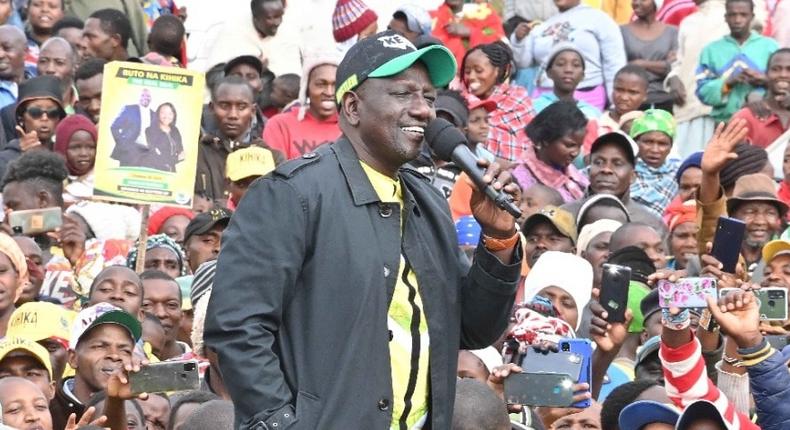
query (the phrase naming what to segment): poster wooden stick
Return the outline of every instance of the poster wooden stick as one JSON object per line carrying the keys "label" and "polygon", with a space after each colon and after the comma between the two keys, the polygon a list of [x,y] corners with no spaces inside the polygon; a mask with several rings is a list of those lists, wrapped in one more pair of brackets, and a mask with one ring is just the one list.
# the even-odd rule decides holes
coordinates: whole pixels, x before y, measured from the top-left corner
{"label": "poster wooden stick", "polygon": [[144,204],[142,208],[140,232],[137,248],[137,258],[135,266],[135,270],[138,274],[143,272],[145,267],[145,256],[146,252],[148,235],[147,232],[149,221],[150,205]]}

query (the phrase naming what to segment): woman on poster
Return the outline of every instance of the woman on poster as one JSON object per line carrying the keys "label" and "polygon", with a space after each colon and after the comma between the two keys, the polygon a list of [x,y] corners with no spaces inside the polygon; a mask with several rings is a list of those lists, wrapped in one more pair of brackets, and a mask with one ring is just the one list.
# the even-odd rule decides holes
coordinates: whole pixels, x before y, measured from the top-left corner
{"label": "woman on poster", "polygon": [[176,172],[176,164],[185,159],[181,135],[176,125],[177,114],[173,104],[167,102],[162,104],[157,108],[155,117],[157,121],[145,130],[146,139],[148,144],[148,152],[144,160],[141,160],[140,166],[170,172]]}

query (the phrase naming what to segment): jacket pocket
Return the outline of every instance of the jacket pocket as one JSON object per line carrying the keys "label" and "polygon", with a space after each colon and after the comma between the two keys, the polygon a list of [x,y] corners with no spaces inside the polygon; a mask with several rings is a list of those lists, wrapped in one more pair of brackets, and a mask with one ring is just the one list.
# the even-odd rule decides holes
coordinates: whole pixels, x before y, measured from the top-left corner
{"label": "jacket pocket", "polygon": [[297,424],[294,429],[315,429],[320,415],[322,402],[320,400],[316,395],[302,391],[298,391],[296,402],[296,412]]}

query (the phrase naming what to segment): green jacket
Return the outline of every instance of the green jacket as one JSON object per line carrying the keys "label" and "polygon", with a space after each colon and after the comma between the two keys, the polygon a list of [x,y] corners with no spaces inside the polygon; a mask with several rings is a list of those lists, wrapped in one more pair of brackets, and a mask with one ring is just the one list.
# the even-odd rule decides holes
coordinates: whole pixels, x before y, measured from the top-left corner
{"label": "green jacket", "polygon": [[94,12],[98,10],[107,8],[119,10],[125,14],[130,21],[132,29],[131,41],[127,50],[130,56],[142,56],[148,51],[147,46],[147,37],[148,31],[147,22],[147,18],[139,1],[135,0],[64,0],[64,7],[66,15],[74,16],[84,21]]}
{"label": "green jacket", "polygon": [[752,32],[749,38],[741,46],[729,34],[707,45],[702,51],[696,75],[696,94],[702,103],[713,107],[711,115],[716,122],[728,121],[732,115],[742,107],[748,94],[756,89],[762,90],[746,83],[740,83],[730,88],[728,92],[723,91],[724,84],[730,76],[738,73],[747,68],[765,73],[768,59],[772,53],[778,49],[777,41]]}

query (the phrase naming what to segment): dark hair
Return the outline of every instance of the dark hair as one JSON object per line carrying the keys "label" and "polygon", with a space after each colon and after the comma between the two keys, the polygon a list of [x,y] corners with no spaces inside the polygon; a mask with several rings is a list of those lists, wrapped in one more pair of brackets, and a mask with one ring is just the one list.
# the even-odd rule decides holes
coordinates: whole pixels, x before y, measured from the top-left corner
{"label": "dark hair", "polygon": [[455,402],[455,407],[452,419],[452,428],[456,430],[489,429],[510,429],[510,422],[505,405],[488,386],[474,379],[468,378],[459,380],[456,385]]}
{"label": "dark hair", "polygon": [[64,159],[57,153],[49,151],[30,151],[23,154],[7,166],[5,174],[2,180],[2,188],[13,182],[26,183],[44,190],[51,194],[56,203],[63,207],[63,182],[68,176],[68,171],[66,167]]}
{"label": "dark hair", "polygon": [[738,2],[744,3],[748,3],[750,7],[750,9],[753,13],[754,7],[754,2],[751,0],[726,0],[725,3],[725,9],[734,3],[740,3]]}
{"label": "dark hair", "polygon": [[498,68],[497,83],[501,84],[509,80],[512,75],[512,71],[514,68],[514,56],[510,47],[501,41],[479,45],[467,51],[462,61],[460,72],[463,74],[468,56],[472,53],[479,50],[486,56],[494,67]]}
{"label": "dark hair", "polygon": [[232,75],[228,76],[225,76],[217,81],[211,93],[212,102],[217,96],[217,93],[223,85],[237,86],[241,86],[245,87],[249,91],[251,100],[252,99],[253,103],[255,98],[253,88],[249,84],[246,79],[236,75]]}
{"label": "dark hair", "polygon": [[639,380],[620,385],[612,390],[602,405],[600,416],[601,424],[602,428],[609,430],[619,430],[619,416],[622,410],[628,405],[634,402],[644,392],[653,387],[658,385],[655,381],[649,380]]}
{"label": "dark hair", "polygon": [[615,75],[615,79],[622,75],[627,74],[634,75],[640,78],[644,83],[647,88],[650,81],[649,76],[647,72],[643,67],[631,64],[627,64],[627,65],[618,70]]}
{"label": "dark hair", "polygon": [[181,289],[177,281],[172,277],[166,273],[159,270],[152,269],[146,270],[140,274],[141,281],[150,280],[162,280],[166,281],[171,282],[175,284],[177,291],[178,289],[179,302],[183,301],[182,300],[182,296]]}
{"label": "dark hair", "polygon": [[173,15],[168,14],[161,16],[155,20],[151,28],[148,38],[151,50],[174,57],[181,58],[181,48],[185,33],[185,29],[182,20]]}
{"label": "dark hair", "polygon": [[584,129],[587,125],[588,121],[586,117],[577,106],[575,102],[565,101],[561,100],[553,103],[548,106],[534,117],[532,121],[526,126],[526,133],[529,138],[536,146],[541,143],[551,143],[569,134]]}
{"label": "dark hair", "polygon": [[219,82],[225,75],[224,70],[226,63],[222,62],[217,64],[213,66],[205,73],[206,85],[210,92],[213,92],[213,90]]}
{"label": "dark hair", "polygon": [[767,64],[767,68],[770,67],[771,63],[773,60],[775,56],[782,54],[790,54],[790,47],[784,47],[775,51],[770,55],[766,64]]}
{"label": "dark hair", "polygon": [[279,82],[286,87],[289,91],[290,95],[294,95],[297,99],[300,85],[300,78],[298,74],[288,73],[276,77],[274,80]]}
{"label": "dark hair", "polygon": [[171,126],[175,128],[177,121],[177,112],[173,104],[169,102],[166,102],[159,105],[156,110],[157,120],[159,119],[159,114],[161,109],[166,106],[170,108],[173,113],[173,122]]}
{"label": "dark hair", "polygon": [[253,15],[256,15],[255,11],[256,12],[260,10],[260,9],[265,3],[276,2],[282,3],[284,7],[284,0],[251,0],[250,5],[252,12],[253,10]]}
{"label": "dark hair", "polygon": [[142,302],[144,296],[144,292],[143,288],[142,281],[135,271],[131,269],[124,265],[110,265],[101,270],[96,276],[91,284],[89,288],[89,292],[88,296],[89,300],[94,291],[96,286],[106,278],[105,274],[111,270],[119,269],[119,268],[130,271],[137,279],[137,283],[140,294],[140,302]]}
{"label": "dark hair", "polygon": [[217,395],[207,391],[202,391],[194,390],[192,391],[188,391],[181,394],[177,394],[171,397],[171,407],[169,420],[167,426],[167,430],[172,430],[175,424],[175,420],[178,412],[181,407],[187,404],[198,404],[198,405],[206,403],[210,401],[220,399]]}
{"label": "dark hair", "polygon": [[124,13],[118,10],[109,8],[106,8],[95,11],[88,18],[94,18],[99,20],[101,29],[106,33],[111,36],[117,35],[121,42],[122,47],[126,49],[128,46],[128,42],[132,35],[132,28],[129,20]]}
{"label": "dark hair", "polygon": [[91,58],[82,63],[75,71],[74,80],[85,80],[90,79],[98,75],[103,74],[103,68],[107,61],[103,59],[95,58]]}
{"label": "dark hair", "polygon": [[80,19],[76,17],[72,16],[65,16],[53,25],[52,34],[55,35],[62,29],[75,28],[81,30],[84,28],[84,22]]}

